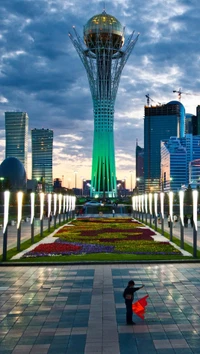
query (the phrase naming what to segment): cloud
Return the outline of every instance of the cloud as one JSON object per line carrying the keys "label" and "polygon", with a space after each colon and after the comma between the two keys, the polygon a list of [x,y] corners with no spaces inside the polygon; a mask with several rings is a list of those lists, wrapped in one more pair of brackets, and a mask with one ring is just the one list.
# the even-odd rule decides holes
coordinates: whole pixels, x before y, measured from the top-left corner
{"label": "cloud", "polygon": [[[60,177],[64,175],[66,182],[70,177],[73,184],[74,170],[78,171],[79,185],[81,182],[81,176],[90,179],[93,136],[93,112],[92,101],[86,72],[68,36],[74,24],[78,33],[82,36],[83,27],[90,17],[103,11],[103,2],[94,0],[83,2],[79,0],[36,0],[15,0],[11,1],[1,0],[0,5],[0,44],[1,48],[0,69],[0,130],[4,131],[4,111],[17,110],[27,111],[29,116],[29,128],[49,128],[54,130],[54,177]],[[182,103],[186,106],[186,111],[194,114],[197,106],[200,102],[200,80],[198,76],[200,61],[199,32],[200,32],[199,17],[200,3],[196,0],[167,0],[163,2],[156,0],[149,2],[142,0],[111,0],[106,6],[106,11],[118,18],[121,23],[126,26],[126,40],[133,30],[140,33],[139,39],[122,73],[115,108],[115,140],[117,177],[121,178],[135,168],[135,140],[139,139],[139,144],[143,147],[143,118],[147,92],[155,102],[165,103],[178,98],[172,90],[178,90],[180,86],[183,90]],[[5,137],[0,134],[0,158],[4,158]]]}

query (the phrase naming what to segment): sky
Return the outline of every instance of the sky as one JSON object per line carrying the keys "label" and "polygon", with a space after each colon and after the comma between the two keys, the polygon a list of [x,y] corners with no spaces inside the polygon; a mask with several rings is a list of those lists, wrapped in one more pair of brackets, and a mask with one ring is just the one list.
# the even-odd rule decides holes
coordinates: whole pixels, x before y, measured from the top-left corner
{"label": "sky", "polygon": [[[0,0],[0,162],[5,159],[5,111],[26,111],[29,116],[29,162],[28,177],[31,178],[31,129],[38,128],[52,129],[54,133],[53,177],[63,179],[64,187],[74,188],[76,174],[77,186],[81,187],[83,178],[90,179],[92,160],[93,128],[93,111],[91,94],[85,70],[68,36],[74,25],[81,37],[83,33],[83,27],[91,17],[102,12],[104,8],[104,1],[89,0]],[[200,102],[200,24],[199,20],[200,6],[199,0],[144,0],[111,0],[105,2],[106,12],[116,17],[126,29],[126,40],[134,29],[140,36],[122,73],[115,106],[114,134],[115,140],[116,174],[118,179],[126,179],[128,188],[135,183],[135,147],[137,138],[139,146],[143,147],[143,119],[147,93],[152,98],[151,104],[166,103],[172,100],[178,100],[178,95],[172,91],[182,89],[181,101],[188,113],[196,114],[196,107]]]}

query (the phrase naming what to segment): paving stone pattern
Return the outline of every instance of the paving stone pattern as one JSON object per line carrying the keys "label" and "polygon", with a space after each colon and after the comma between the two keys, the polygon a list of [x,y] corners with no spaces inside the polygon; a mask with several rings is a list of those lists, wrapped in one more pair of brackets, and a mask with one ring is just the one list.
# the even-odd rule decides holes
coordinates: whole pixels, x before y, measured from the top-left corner
{"label": "paving stone pattern", "polygon": [[[0,354],[47,354],[93,354],[97,353],[108,354],[200,354],[200,264],[185,264],[150,264],[55,266],[17,266],[0,268]],[[135,326],[127,326],[125,320],[125,307],[122,292],[130,279],[134,280],[137,286],[145,283],[145,287],[136,293],[135,300],[149,293],[147,313],[144,321],[134,315]]]}

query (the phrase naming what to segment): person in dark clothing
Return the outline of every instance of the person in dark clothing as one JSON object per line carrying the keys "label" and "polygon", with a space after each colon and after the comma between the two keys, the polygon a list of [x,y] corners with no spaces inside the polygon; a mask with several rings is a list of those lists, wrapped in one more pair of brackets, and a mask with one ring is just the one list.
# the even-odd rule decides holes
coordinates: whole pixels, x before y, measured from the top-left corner
{"label": "person in dark clothing", "polygon": [[123,296],[125,300],[126,308],[126,321],[128,325],[131,324],[135,324],[132,320],[132,305],[134,297],[134,293],[140,289],[144,287],[144,285],[143,285],[140,287],[134,287],[135,284],[133,280],[130,280],[128,283],[128,284],[123,293]]}

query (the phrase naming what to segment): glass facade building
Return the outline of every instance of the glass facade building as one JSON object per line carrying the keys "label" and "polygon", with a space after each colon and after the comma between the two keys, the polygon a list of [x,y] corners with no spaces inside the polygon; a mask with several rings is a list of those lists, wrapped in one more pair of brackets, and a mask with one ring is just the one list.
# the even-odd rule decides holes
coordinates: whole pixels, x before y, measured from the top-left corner
{"label": "glass facade building", "polygon": [[180,102],[176,101],[172,101],[165,105],[151,106],[145,106],[144,129],[144,170],[145,192],[150,192],[155,191],[160,189],[160,184],[161,182],[160,178],[161,162],[161,140],[169,139],[171,136],[184,137],[185,126],[185,111],[184,107]]}
{"label": "glass facade building", "polygon": [[5,112],[5,129],[6,141],[5,154],[5,158],[11,157],[15,157],[16,158],[22,163],[24,167],[26,172],[27,172],[28,150],[28,122],[29,118],[27,113],[25,112]]}
{"label": "glass facade building", "polygon": [[52,166],[53,146],[53,131],[48,129],[34,129],[31,131],[32,145],[32,178],[38,181],[42,186],[43,191],[50,192],[53,190],[53,170]]}
{"label": "glass facade building", "polygon": [[195,161],[199,162],[200,156],[200,136],[194,136],[191,134],[186,134],[184,138],[171,137],[170,139],[161,142],[161,172],[162,190],[167,191],[172,190],[176,192],[181,189],[182,186],[188,186],[194,179],[194,184],[198,179],[197,172],[198,168],[198,164],[196,165]]}

